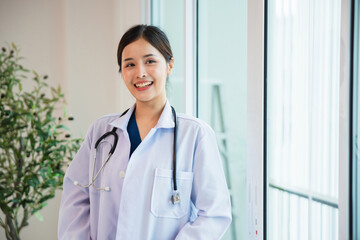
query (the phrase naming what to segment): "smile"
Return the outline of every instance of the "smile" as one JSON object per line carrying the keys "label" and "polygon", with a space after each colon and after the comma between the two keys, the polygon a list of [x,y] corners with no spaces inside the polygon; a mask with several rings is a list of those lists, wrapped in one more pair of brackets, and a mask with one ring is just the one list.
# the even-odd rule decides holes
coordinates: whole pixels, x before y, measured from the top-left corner
{"label": "smile", "polygon": [[153,84],[153,82],[143,82],[139,83],[133,85],[137,88],[143,88],[149,86]]}

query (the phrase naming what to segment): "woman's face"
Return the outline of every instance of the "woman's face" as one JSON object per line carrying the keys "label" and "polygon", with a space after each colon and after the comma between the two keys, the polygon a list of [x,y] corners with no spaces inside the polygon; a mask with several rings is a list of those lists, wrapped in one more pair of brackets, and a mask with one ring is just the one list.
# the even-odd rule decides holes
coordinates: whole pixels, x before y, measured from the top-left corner
{"label": "woman's face", "polygon": [[163,55],[154,47],[148,42],[142,38],[140,38],[125,47],[122,53],[122,76],[125,83],[131,94],[135,97],[137,102],[156,104],[164,104],[166,101],[166,96],[165,85],[167,77],[171,73],[173,65],[173,60],[167,63]]}

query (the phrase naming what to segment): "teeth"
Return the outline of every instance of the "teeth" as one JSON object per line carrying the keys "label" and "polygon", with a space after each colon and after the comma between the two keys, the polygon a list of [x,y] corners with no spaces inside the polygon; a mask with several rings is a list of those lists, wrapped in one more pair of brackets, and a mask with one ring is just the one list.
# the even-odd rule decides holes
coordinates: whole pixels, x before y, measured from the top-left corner
{"label": "teeth", "polygon": [[145,82],[136,84],[134,85],[139,88],[148,86],[152,84],[152,82]]}

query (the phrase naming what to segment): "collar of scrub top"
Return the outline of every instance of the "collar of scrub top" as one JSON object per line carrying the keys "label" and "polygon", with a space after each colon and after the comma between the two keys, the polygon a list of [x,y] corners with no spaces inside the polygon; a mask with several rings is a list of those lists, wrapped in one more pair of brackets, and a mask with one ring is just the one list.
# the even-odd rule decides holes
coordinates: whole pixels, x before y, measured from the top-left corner
{"label": "collar of scrub top", "polygon": [[[175,123],[173,117],[171,106],[169,102],[170,101],[167,101],[157,124],[154,128],[173,128],[175,127]],[[122,118],[117,118],[113,121],[109,123],[111,126],[115,127],[124,131],[127,131],[127,128],[128,122],[135,108],[135,104],[130,108],[129,108],[128,112],[121,117]]]}

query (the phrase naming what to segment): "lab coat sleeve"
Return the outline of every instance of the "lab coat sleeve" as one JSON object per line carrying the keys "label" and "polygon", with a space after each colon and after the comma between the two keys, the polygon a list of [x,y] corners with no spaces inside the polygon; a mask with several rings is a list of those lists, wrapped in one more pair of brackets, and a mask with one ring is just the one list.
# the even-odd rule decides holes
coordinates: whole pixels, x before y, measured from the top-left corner
{"label": "lab coat sleeve", "polygon": [[191,197],[191,201],[195,206],[197,210],[197,219],[193,222],[188,222],[180,231],[176,238],[177,240],[188,239],[204,240],[215,239],[220,239],[224,234],[232,221],[230,197],[223,169],[221,160],[216,141],[215,135],[212,129],[207,129],[204,135],[198,143],[195,150],[193,171],[194,175],[193,186]]}
{"label": "lab coat sleeve", "polygon": [[88,171],[90,158],[90,143],[89,132],[88,135],[77,153],[71,163],[65,174],[63,185],[63,190],[59,213],[58,232],[58,239],[90,239],[90,205],[88,189],[87,189],[74,185],[74,181],[78,181],[82,184],[87,184],[89,180],[89,175]]}

